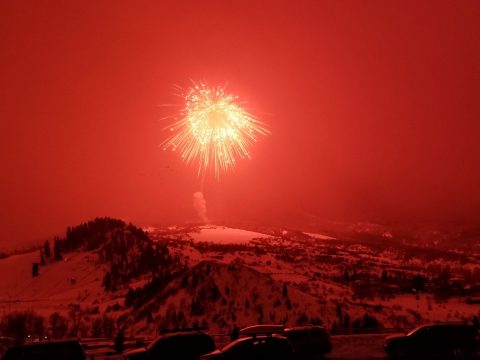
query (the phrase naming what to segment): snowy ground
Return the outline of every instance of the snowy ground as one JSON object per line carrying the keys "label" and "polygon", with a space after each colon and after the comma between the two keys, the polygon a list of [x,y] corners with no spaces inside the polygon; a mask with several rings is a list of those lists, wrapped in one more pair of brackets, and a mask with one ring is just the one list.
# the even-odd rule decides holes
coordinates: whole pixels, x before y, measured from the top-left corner
{"label": "snowy ground", "polygon": [[[396,254],[396,248],[386,250],[346,241],[319,234],[286,231],[277,237],[260,232],[210,225],[187,228],[177,227],[164,229],[147,228],[153,239],[168,239],[170,250],[181,257],[190,268],[204,261],[223,265],[217,274],[209,277],[217,283],[228,304],[238,296],[224,293],[227,286],[231,292],[250,289],[235,307],[238,321],[256,321],[252,311],[245,315],[241,307],[255,286],[266,317],[275,311],[278,322],[286,313],[282,293],[282,284],[287,283],[296,314],[290,317],[290,321],[295,321],[302,311],[323,319],[328,328],[336,320],[337,304],[354,319],[362,317],[366,312],[372,313],[386,327],[403,327],[434,321],[459,321],[480,313],[477,304],[468,304],[462,297],[455,297],[441,303],[436,303],[431,294],[397,294],[392,298],[354,299],[352,285],[341,282],[344,267],[379,276],[383,269],[417,274],[425,267],[425,260],[414,258],[406,260]],[[0,312],[32,309],[47,317],[53,311],[67,312],[70,304],[78,304],[84,309],[99,307],[100,313],[109,305],[124,304],[124,297],[129,287],[134,288],[143,286],[148,279],[142,278],[135,279],[113,293],[106,293],[101,286],[105,270],[98,263],[97,254],[93,252],[78,252],[67,254],[63,261],[50,263],[40,267],[40,276],[32,278],[32,262],[39,262],[39,251],[0,259]],[[173,304],[188,314],[192,294],[178,292],[165,300],[156,313],[164,314],[168,305]],[[231,263],[241,264],[235,274],[224,269]],[[277,298],[282,300],[281,305],[272,307]],[[453,267],[464,266],[448,263]],[[409,324],[403,325],[405,317]],[[178,305],[183,299],[184,305]]]}
{"label": "snowy ground", "polygon": [[335,240],[336,238],[320,234],[312,233],[304,233],[307,235],[313,238],[323,240]]}
{"label": "snowy ground", "polygon": [[103,277],[103,268],[96,264],[96,255],[89,252],[81,252],[68,254],[62,261],[53,263],[40,267],[40,273],[38,277],[32,278],[32,263],[39,261],[39,252],[32,252],[13,256],[0,260],[0,308],[6,311],[29,310],[34,310],[39,313],[48,314],[52,312],[66,310],[71,303],[81,303],[90,305],[94,302],[102,301],[104,297],[104,292],[101,285],[101,281]]}
{"label": "snowy ground", "polygon": [[338,360],[342,359],[369,360],[388,359],[383,349],[384,340],[387,334],[370,334],[366,335],[344,335],[332,336],[333,351],[325,358]]}
{"label": "snowy ground", "polygon": [[198,233],[194,232],[190,233],[190,235],[195,242],[208,242],[224,244],[246,244],[250,242],[254,239],[269,239],[272,237],[261,233],[238,229],[231,228],[227,227],[209,226],[200,227],[200,231]]}

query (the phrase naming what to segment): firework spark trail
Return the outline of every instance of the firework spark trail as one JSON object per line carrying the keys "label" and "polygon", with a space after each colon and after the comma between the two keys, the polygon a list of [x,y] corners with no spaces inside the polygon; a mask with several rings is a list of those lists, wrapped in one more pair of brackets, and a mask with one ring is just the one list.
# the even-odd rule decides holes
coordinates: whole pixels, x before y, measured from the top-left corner
{"label": "firework spark trail", "polygon": [[256,141],[259,134],[265,135],[269,133],[262,123],[241,107],[237,97],[226,93],[221,86],[210,88],[204,83],[194,85],[185,91],[181,90],[180,94],[185,100],[185,108],[175,117],[177,121],[169,127],[171,134],[162,144],[165,150],[170,149],[179,152],[186,163],[198,162],[198,174],[204,173],[209,169],[213,170],[218,179],[220,173],[233,168],[238,158],[250,158],[249,147]]}

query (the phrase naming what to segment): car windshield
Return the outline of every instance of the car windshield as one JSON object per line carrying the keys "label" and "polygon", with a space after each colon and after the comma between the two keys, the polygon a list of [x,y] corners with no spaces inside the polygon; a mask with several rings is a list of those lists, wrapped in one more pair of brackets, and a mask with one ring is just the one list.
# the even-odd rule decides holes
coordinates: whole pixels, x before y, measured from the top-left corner
{"label": "car windshield", "polygon": [[231,348],[240,347],[244,347],[248,346],[245,344],[249,341],[246,340],[242,340],[244,341],[234,341],[228,344],[220,350],[223,352],[230,350]]}
{"label": "car windshield", "polygon": [[407,333],[407,336],[410,336],[416,334],[416,335],[420,334],[425,331],[427,331],[428,328],[423,326],[419,327],[418,327],[414,329]]}
{"label": "car windshield", "polygon": [[148,350],[150,350],[157,344],[158,340],[158,339],[151,342],[146,346],[144,347]]}
{"label": "car windshield", "polygon": [[227,351],[233,347],[238,346],[242,346],[236,341],[234,341],[224,346],[221,350],[223,352]]}
{"label": "car windshield", "polygon": [[300,341],[309,339],[309,335],[307,331],[293,331],[287,334],[287,338],[292,341]]}

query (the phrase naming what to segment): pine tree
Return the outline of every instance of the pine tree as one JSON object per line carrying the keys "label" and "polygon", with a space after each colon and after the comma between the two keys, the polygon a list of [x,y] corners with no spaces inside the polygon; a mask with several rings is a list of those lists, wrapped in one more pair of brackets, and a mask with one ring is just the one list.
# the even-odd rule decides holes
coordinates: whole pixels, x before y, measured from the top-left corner
{"label": "pine tree", "polygon": [[424,291],[425,287],[425,277],[419,274],[417,274],[413,279],[413,288],[417,291]]}
{"label": "pine tree", "polygon": [[290,300],[288,297],[285,303],[288,310],[291,310],[292,309],[292,305]]}
{"label": "pine tree", "polygon": [[39,263],[32,263],[32,277],[37,277],[39,274]]}
{"label": "pine tree", "polygon": [[45,258],[43,249],[41,247],[40,252],[40,264],[41,266],[45,265]]}
{"label": "pine tree", "polygon": [[55,237],[54,244],[54,259],[57,261],[59,261],[63,259],[63,257],[61,251],[61,246],[60,239],[56,238]]}
{"label": "pine tree", "polygon": [[346,312],[343,318],[343,327],[347,329],[351,328],[350,327],[350,315],[347,313]]}
{"label": "pine tree", "polygon": [[117,353],[121,353],[124,349],[125,333],[124,329],[120,329],[117,334],[114,340],[114,349]]}
{"label": "pine tree", "polygon": [[384,269],[381,274],[381,281],[383,282],[387,282],[388,280],[388,272]]}
{"label": "pine tree", "polygon": [[47,239],[44,244],[43,250],[45,257],[48,260],[51,256],[51,252],[50,243]]}
{"label": "pine tree", "polygon": [[153,321],[153,317],[151,313],[150,312],[147,314],[147,318],[146,320],[148,324],[152,323]]}
{"label": "pine tree", "polygon": [[103,286],[106,292],[112,289],[112,277],[110,272],[108,271],[107,271],[104,276],[103,282]]}
{"label": "pine tree", "polygon": [[58,339],[63,338],[67,335],[68,329],[68,323],[66,318],[57,312],[55,312],[50,315],[49,319],[50,327],[50,332],[52,339]]}
{"label": "pine tree", "polygon": [[130,287],[126,295],[125,300],[125,306],[128,307],[132,306],[134,302],[135,298],[135,291],[131,288]]}
{"label": "pine tree", "polygon": [[97,318],[93,321],[92,325],[91,332],[92,337],[97,338],[101,337],[102,335],[103,326],[102,328],[103,323],[101,318]]}

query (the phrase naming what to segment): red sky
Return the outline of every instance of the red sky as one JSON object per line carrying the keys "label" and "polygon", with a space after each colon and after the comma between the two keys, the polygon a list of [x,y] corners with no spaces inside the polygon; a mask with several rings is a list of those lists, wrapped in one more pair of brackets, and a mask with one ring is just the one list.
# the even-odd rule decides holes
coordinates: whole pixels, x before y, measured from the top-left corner
{"label": "red sky", "polygon": [[190,79],[205,79],[212,85],[228,83],[228,89],[248,101],[248,107],[268,125],[273,135],[262,139],[252,151],[254,159],[242,163],[218,182],[208,179],[205,190],[210,219],[221,221],[291,222],[307,213],[329,218],[426,220],[437,219],[479,219],[480,193],[480,1],[92,1],[0,1],[0,247],[21,244],[61,231],[67,226],[98,216],[116,216],[140,224],[195,221],[191,195],[200,185],[194,169],[185,166],[173,153],[165,153],[158,145],[167,136],[162,130],[167,124],[159,120],[171,111],[158,105],[180,100],[172,96],[174,84],[187,86]]}

